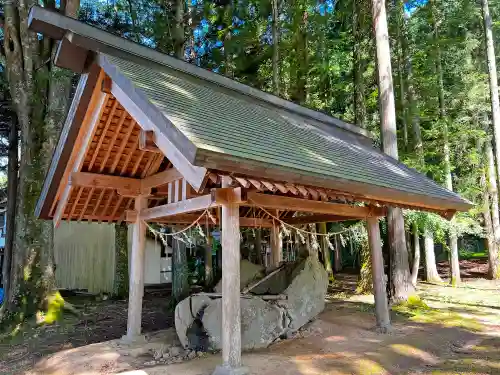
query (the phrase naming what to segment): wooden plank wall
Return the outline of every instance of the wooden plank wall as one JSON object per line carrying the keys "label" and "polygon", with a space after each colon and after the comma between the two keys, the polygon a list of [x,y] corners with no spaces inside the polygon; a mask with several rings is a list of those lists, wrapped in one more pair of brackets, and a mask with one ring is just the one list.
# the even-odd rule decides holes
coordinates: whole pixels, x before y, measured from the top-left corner
{"label": "wooden plank wall", "polygon": [[105,292],[110,294],[113,290],[115,267],[115,232],[113,224],[103,224],[79,222],[69,222],[63,221],[54,234],[54,249],[56,268],[56,282],[58,288],[69,289],[86,289],[92,293]]}

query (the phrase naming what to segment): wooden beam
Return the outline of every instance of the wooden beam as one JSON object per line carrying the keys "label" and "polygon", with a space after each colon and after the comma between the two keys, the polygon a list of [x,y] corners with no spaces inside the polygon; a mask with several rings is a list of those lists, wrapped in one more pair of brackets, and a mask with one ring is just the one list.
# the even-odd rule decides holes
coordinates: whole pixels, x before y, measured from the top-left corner
{"label": "wooden beam", "polygon": [[142,180],[142,190],[147,194],[152,188],[163,185],[167,184],[174,181],[182,178],[182,174],[175,168],[171,168],[148,177],[147,177]]}
{"label": "wooden beam", "polygon": [[[93,137],[98,124],[107,99],[107,94],[99,92],[98,96],[95,101],[90,104],[92,105],[87,112],[90,113],[90,118],[85,118],[86,125],[87,129],[83,136],[75,141],[75,145],[78,145],[78,152],[72,162],[69,170],[72,172],[76,172],[80,170],[87,153],[88,148]],[[68,177],[68,180],[59,200],[54,216],[53,221],[55,227],[58,227],[65,210],[66,205],[70,195],[71,189],[71,184]]]}
{"label": "wooden beam", "polygon": [[297,216],[290,218],[282,219],[287,223],[292,225],[301,224],[309,224],[325,222],[337,222],[349,220],[363,219],[365,217],[353,217],[336,215],[328,214],[316,214],[312,215]]}
{"label": "wooden beam", "polygon": [[208,195],[204,195],[183,201],[176,202],[158,206],[152,208],[144,209],[140,214],[141,219],[146,221],[158,218],[166,217],[180,214],[193,212],[205,210],[208,206],[216,206],[216,205],[211,194],[206,194]]}
{"label": "wooden beam", "polygon": [[383,208],[370,206],[355,206],[319,201],[315,201],[304,199],[265,194],[256,192],[247,192],[247,199],[249,205],[259,206],[268,209],[289,210],[322,214],[329,214],[341,216],[356,217],[379,217],[385,215],[385,209]]}
{"label": "wooden beam", "polygon": [[86,49],[78,46],[70,42],[66,36],[59,42],[54,60],[55,65],[62,68],[71,70],[76,73],[81,74],[88,72],[90,58],[94,53]]}
{"label": "wooden beam", "polygon": [[73,172],[71,175],[71,184],[74,186],[97,188],[115,189],[119,195],[129,197],[135,197],[140,195],[142,190],[141,187],[141,180],[133,178],[109,175],[84,172]]}
{"label": "wooden beam", "polygon": [[150,152],[155,153],[162,153],[157,146],[155,142],[155,135],[154,131],[150,130],[144,131],[146,130],[141,130],[139,136],[139,149]]}

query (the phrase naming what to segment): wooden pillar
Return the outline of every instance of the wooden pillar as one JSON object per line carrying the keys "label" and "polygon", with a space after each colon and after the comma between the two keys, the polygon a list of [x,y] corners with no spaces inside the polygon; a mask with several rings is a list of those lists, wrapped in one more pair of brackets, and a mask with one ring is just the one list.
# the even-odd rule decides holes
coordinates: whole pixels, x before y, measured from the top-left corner
{"label": "wooden pillar", "polygon": [[[223,364],[222,368],[227,373],[232,373],[241,367],[241,328],[240,305],[240,251],[239,208],[238,204],[230,203],[222,205],[222,354]],[[230,184],[227,178],[222,177],[222,187],[229,187]],[[221,373],[221,371],[216,370],[216,373]]]}
{"label": "wooden pillar", "polygon": [[[270,232],[271,257],[271,266],[274,267],[279,266],[282,260],[282,240],[280,236],[280,227],[278,222],[273,221],[273,225]],[[277,214],[278,216],[278,211]]]}
{"label": "wooden pillar", "polygon": [[375,309],[377,328],[386,333],[390,328],[390,321],[389,310],[386,291],[382,250],[379,225],[377,217],[371,217],[367,219],[368,238],[370,249],[372,268],[373,289],[375,301]]}
{"label": "wooden pillar", "polygon": [[[132,239],[130,267],[129,286],[128,318],[127,323],[127,332],[126,339],[133,340],[141,335],[142,301],[143,301],[144,285],[145,246],[146,226],[137,214],[137,219],[132,225]],[[143,196],[138,196],[135,200],[135,209],[138,213],[147,207],[147,199]]]}

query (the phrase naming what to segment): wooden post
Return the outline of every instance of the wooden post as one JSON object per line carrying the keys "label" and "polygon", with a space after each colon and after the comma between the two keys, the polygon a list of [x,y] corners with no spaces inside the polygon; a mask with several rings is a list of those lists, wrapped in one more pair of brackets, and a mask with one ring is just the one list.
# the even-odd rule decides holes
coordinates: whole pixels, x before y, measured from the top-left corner
{"label": "wooden post", "polygon": [[[127,332],[126,339],[133,340],[140,336],[141,332],[142,305],[144,289],[144,275],[146,224],[140,218],[138,214],[136,220],[132,225],[132,243],[130,269],[129,296],[128,309]],[[139,212],[147,207],[147,199],[143,196],[138,196],[135,200],[135,210]]]}
{"label": "wooden post", "polygon": [[377,325],[378,329],[383,332],[387,332],[390,328],[390,320],[388,304],[386,291],[383,259],[378,218],[374,217],[367,218],[367,226],[369,243],[371,256],[373,285],[373,289],[375,301],[375,310]]}
{"label": "wooden post", "polygon": [[[223,365],[214,371],[217,374],[228,373],[226,374],[240,373],[241,363],[241,328],[240,305],[240,244],[239,221],[239,204],[229,203],[222,205],[222,351]],[[226,177],[222,177],[222,187],[230,187],[230,180]]]}
{"label": "wooden post", "polygon": [[274,221],[270,233],[271,256],[271,266],[274,267],[279,266],[282,260],[282,240],[280,236],[280,227],[278,222]]}

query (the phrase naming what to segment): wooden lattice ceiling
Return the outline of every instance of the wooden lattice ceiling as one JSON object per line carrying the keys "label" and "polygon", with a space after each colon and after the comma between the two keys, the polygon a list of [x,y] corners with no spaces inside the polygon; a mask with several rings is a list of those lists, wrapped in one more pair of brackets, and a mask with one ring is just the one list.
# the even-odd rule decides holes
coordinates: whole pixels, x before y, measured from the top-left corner
{"label": "wooden lattice ceiling", "polygon": [[[128,113],[112,95],[108,95],[100,115],[100,119],[91,143],[87,151],[81,171],[86,172],[137,178],[144,178],[157,172],[164,161],[164,157],[161,153],[139,149],[139,140],[141,129]],[[118,195],[114,189],[103,189],[91,187],[81,187],[75,186],[72,190],[64,211],[63,219],[115,221],[123,217],[124,211],[132,207],[134,198]]]}

